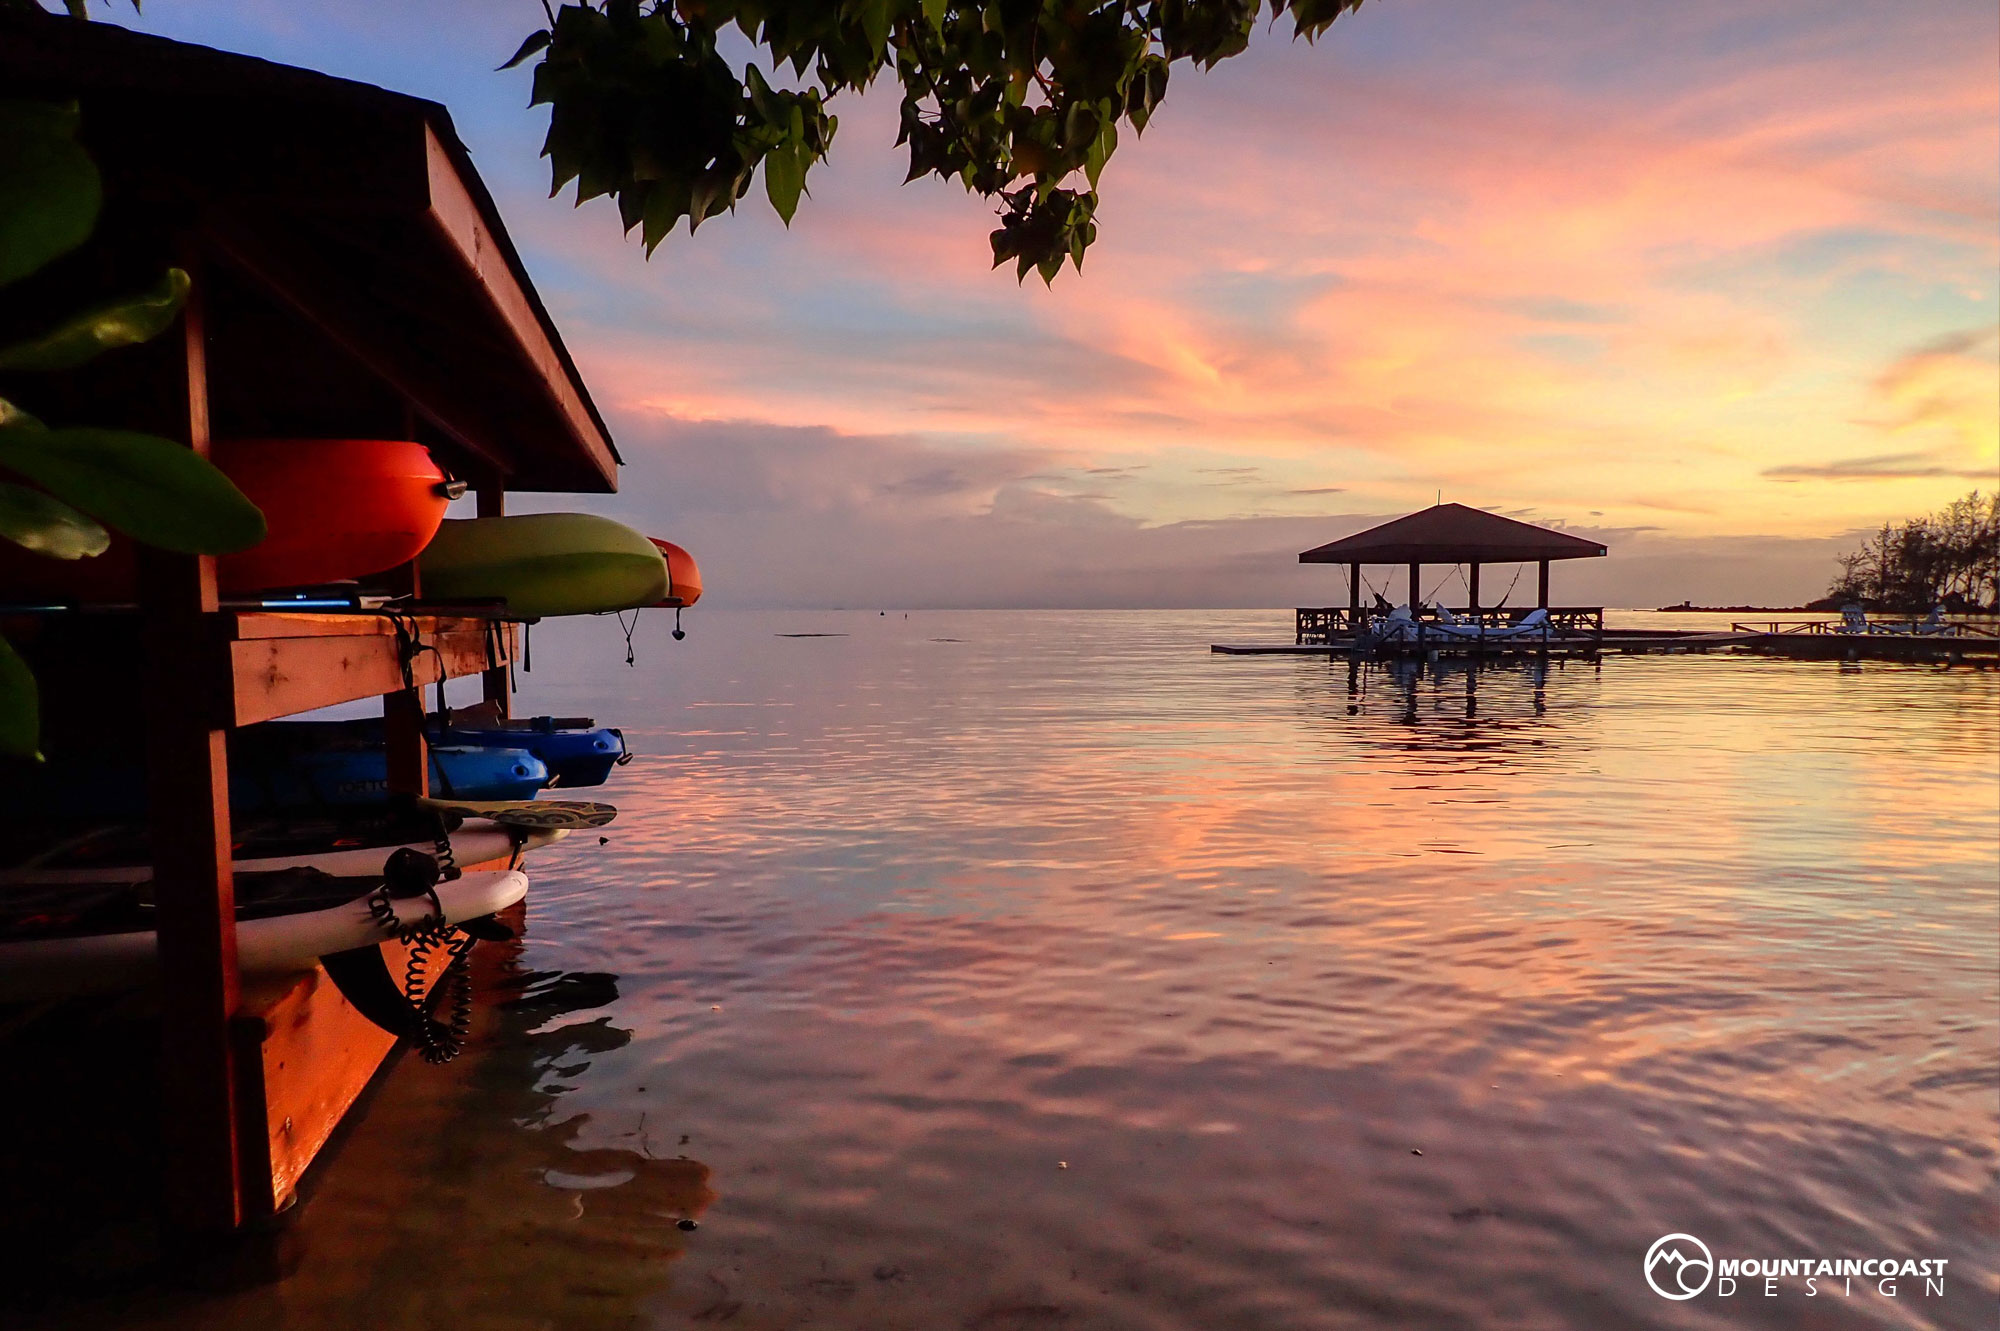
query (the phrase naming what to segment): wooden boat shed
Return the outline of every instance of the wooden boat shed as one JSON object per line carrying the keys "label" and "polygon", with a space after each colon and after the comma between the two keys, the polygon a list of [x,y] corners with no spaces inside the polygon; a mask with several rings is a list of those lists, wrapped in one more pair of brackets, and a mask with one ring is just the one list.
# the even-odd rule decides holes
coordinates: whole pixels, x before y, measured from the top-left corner
{"label": "wooden boat shed", "polygon": [[[8,291],[7,322],[32,328],[85,303],[148,287],[172,264],[194,276],[185,318],[166,335],[64,374],[0,384],[0,391],[51,421],[149,430],[206,453],[211,436],[415,438],[474,491],[480,515],[502,513],[506,491],[611,492],[619,460],[612,439],[443,107],[352,81],[64,17],[0,11],[0,69],[11,97],[74,102],[106,188],[98,232],[86,246]],[[277,1212],[393,1044],[317,974],[266,991],[245,988],[236,965],[226,734],[233,727],[379,694],[388,720],[392,787],[422,793],[427,773],[419,689],[453,676],[483,674],[488,695],[504,703],[518,629],[489,609],[426,606],[412,565],[389,576],[386,589],[414,596],[400,625],[382,613],[301,614],[218,601],[213,559],[143,551],[137,606],[10,617],[7,631],[37,668],[48,734],[84,738],[107,713],[144,712],[160,957],[155,1048],[122,1052],[147,1067],[158,1053],[157,1136],[164,1236],[196,1247]],[[44,1070],[49,1082],[88,1083],[83,1067]],[[121,1053],[85,1045],[75,1059],[109,1061]],[[10,1137],[6,1152],[24,1158],[33,1148]]]}
{"label": "wooden boat shed", "polygon": [[[1605,545],[1456,503],[1442,503],[1301,553],[1298,561],[1307,564],[1348,564],[1350,603],[1344,607],[1303,607],[1295,610],[1297,644],[1351,641],[1367,633],[1371,611],[1362,601],[1364,565],[1389,565],[1407,568],[1407,603],[1419,616],[1426,610],[1421,581],[1424,565],[1467,566],[1467,605],[1452,608],[1455,614],[1490,627],[1506,627],[1534,608],[1548,609],[1552,621],[1562,630],[1603,632],[1603,607],[1550,606],[1550,563],[1559,560],[1607,556]],[[1537,599],[1534,606],[1507,607],[1482,605],[1480,571],[1486,564],[1538,565]]]}

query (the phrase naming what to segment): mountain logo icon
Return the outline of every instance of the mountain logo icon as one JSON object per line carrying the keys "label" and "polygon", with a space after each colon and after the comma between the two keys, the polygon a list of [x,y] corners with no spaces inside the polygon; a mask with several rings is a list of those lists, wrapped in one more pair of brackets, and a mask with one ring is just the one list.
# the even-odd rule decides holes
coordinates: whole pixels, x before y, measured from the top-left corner
{"label": "mountain logo icon", "polygon": [[1695,1297],[1707,1288],[1713,1278],[1714,1264],[1711,1252],[1702,1240],[1686,1233],[1673,1233],[1662,1237],[1651,1246],[1645,1258],[1644,1271],[1647,1282],[1656,1293],[1669,1300],[1682,1301]]}

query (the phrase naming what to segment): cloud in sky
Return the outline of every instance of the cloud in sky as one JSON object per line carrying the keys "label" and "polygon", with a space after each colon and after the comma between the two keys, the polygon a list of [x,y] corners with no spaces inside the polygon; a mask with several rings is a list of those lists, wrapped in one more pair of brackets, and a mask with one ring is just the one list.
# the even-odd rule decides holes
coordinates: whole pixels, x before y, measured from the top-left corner
{"label": "cloud in sky", "polygon": [[1830,480],[1867,480],[1950,477],[1955,479],[1992,480],[1990,472],[1953,469],[1942,464],[1932,454],[1920,452],[1904,452],[1841,459],[1822,464],[1793,464],[1767,469],[1762,475],[1779,480],[1825,479]]}
{"label": "cloud in sky", "polygon": [[[1663,585],[1638,601],[1789,599],[1794,556],[1835,534],[1933,508],[1995,468],[2000,246],[2000,16],[1990,3],[1736,0],[1611,9],[1582,0],[1419,0],[1363,7],[1312,49],[1260,32],[1250,52],[1205,74],[1179,68],[1163,113],[1106,170],[1100,245],[1050,292],[986,270],[987,207],[937,181],[903,186],[890,96],[845,104],[834,158],[788,231],[758,202],[643,261],[607,206],[549,202],[525,76],[490,72],[537,19],[533,6],[348,4],[317,10],[220,0],[148,7],[137,25],[399,87],[449,104],[629,458],[621,506],[672,537],[689,530],[717,588],[800,605],[860,581],[891,602],[994,604],[995,587],[1042,605],[1119,594],[1148,605],[1295,588],[1296,573],[1251,571],[1336,535],[1344,514],[1389,516],[1444,497],[1528,516],[1638,530]],[[1702,543],[1772,561],[1747,569],[1692,553]],[[825,567],[832,551],[864,561],[847,580]]]}

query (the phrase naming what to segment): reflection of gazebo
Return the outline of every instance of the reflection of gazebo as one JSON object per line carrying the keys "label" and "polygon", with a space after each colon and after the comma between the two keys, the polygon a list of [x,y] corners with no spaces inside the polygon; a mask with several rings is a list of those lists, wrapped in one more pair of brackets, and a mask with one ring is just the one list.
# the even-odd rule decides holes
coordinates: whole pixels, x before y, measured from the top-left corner
{"label": "reflection of gazebo", "polygon": [[1297,609],[1297,642],[1326,642],[1366,631],[1368,611],[1362,604],[1362,565],[1403,565],[1408,569],[1408,601],[1414,613],[1422,614],[1421,568],[1425,565],[1467,565],[1468,605],[1454,611],[1493,628],[1510,624],[1535,607],[1483,607],[1480,602],[1480,569],[1483,564],[1538,564],[1539,571],[1537,607],[1546,609],[1559,628],[1602,631],[1602,607],[1550,607],[1549,602],[1549,564],[1554,560],[1606,556],[1608,548],[1595,542],[1455,503],[1443,503],[1299,554],[1300,563],[1350,565],[1350,598],[1348,606]]}

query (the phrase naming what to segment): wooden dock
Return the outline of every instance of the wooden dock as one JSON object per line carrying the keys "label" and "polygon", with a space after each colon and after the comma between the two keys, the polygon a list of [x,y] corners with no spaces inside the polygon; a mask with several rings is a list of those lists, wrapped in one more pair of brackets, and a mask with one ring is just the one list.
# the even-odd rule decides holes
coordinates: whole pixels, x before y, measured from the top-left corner
{"label": "wooden dock", "polygon": [[1832,621],[1806,620],[1735,624],[1733,630],[1747,635],[1746,649],[1757,654],[1819,660],[1920,662],[1985,666],[2000,665],[2000,633],[1973,625],[1951,624],[1945,632],[1886,631],[1878,627],[1856,632]]}
{"label": "wooden dock", "polygon": [[1547,640],[1505,640],[1485,642],[1436,638],[1420,642],[1377,642],[1349,637],[1309,643],[1211,644],[1211,653],[1234,656],[1335,657],[1357,655],[1378,659],[1592,657],[1608,654],[1703,654],[1720,651],[1804,659],[1858,661],[1862,660],[2000,666],[2000,636],[1967,630],[1953,635],[1776,631],[1738,624],[1727,631],[1619,630],[1586,639],[1558,637]]}

